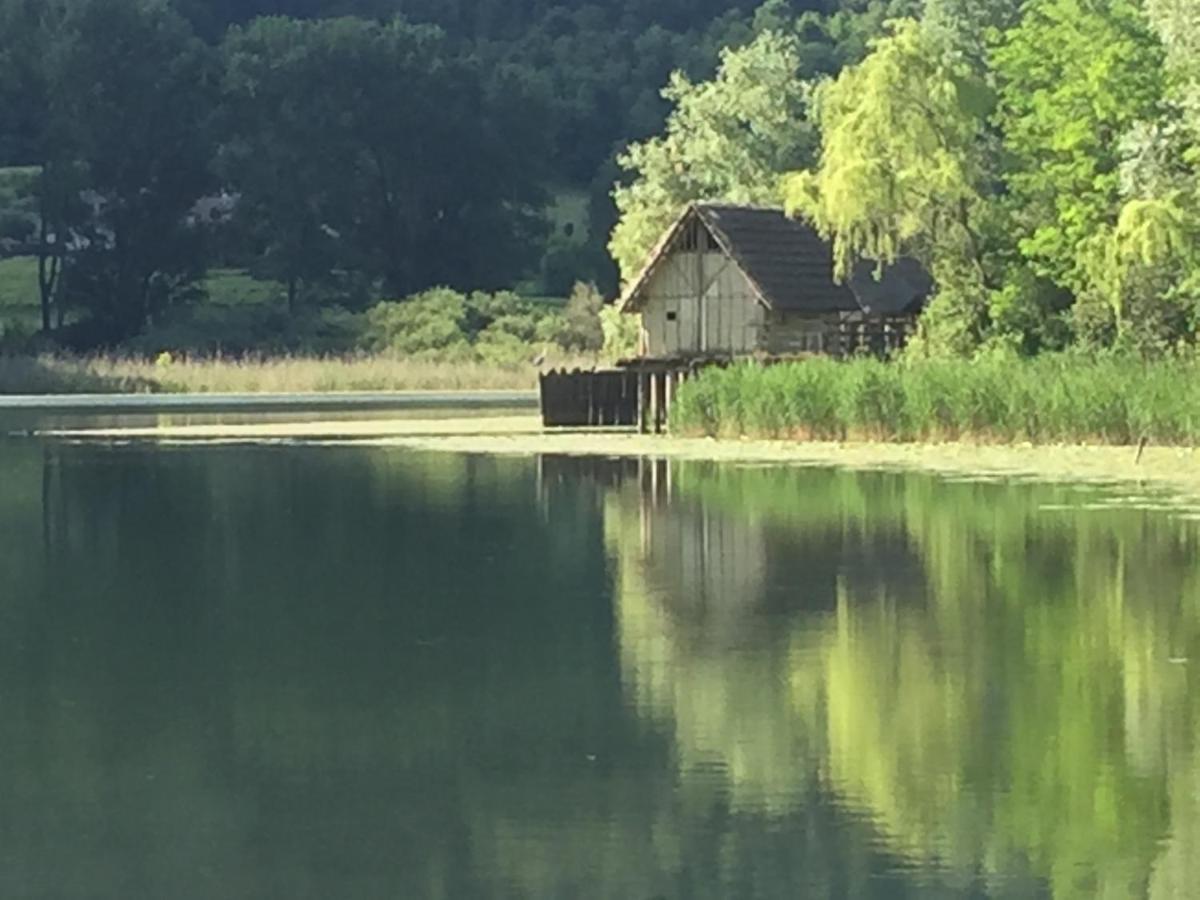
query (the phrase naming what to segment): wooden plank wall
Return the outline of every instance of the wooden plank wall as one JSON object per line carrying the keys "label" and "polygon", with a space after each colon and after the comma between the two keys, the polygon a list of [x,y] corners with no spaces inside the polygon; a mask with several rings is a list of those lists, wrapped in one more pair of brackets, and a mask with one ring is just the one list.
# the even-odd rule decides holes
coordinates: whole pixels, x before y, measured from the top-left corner
{"label": "wooden plank wall", "polygon": [[549,427],[633,427],[639,424],[639,385],[637,373],[624,370],[600,371],[577,370],[569,371],[564,370],[545,373],[539,377],[543,425]]}
{"label": "wooden plank wall", "polygon": [[704,337],[706,351],[735,355],[751,353],[759,349],[766,319],[766,309],[758,300],[753,288],[738,266],[722,254],[711,252],[706,260],[706,284],[702,308],[705,319]]}
{"label": "wooden plank wall", "polygon": [[689,376],[691,369],[669,365],[661,366],[597,371],[573,370],[550,371],[539,376],[539,381],[543,426],[549,428],[572,427],[588,428],[636,427],[643,432],[663,433],[667,430],[671,405],[679,384]]}
{"label": "wooden plank wall", "polygon": [[766,312],[740,268],[721,252],[676,251],[664,262],[647,287],[647,299],[642,312],[642,324],[646,336],[648,357],[663,358],[701,353],[744,354],[757,350],[765,326]]}

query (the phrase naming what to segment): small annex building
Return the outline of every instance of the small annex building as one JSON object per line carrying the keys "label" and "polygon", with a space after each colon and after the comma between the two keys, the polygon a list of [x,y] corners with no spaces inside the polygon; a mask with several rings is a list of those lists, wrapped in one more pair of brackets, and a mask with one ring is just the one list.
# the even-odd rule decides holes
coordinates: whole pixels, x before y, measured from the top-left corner
{"label": "small annex building", "polygon": [[876,277],[876,264],[862,260],[844,284],[835,282],[832,247],[809,226],[789,217],[780,209],[697,202],[688,207],[662,237],[639,275],[631,282],[619,301],[622,313],[641,315],[640,356],[645,359],[731,358],[749,356],[845,355],[863,349],[881,353],[903,346],[932,290],[932,280],[918,262],[902,257]]}

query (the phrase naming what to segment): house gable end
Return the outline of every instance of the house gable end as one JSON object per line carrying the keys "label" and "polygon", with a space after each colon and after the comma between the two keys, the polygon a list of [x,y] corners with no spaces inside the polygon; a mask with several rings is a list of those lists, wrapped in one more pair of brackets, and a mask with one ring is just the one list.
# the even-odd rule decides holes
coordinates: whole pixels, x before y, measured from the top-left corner
{"label": "house gable end", "polygon": [[[769,310],[772,306],[770,299],[734,252],[727,236],[711,225],[701,213],[699,205],[691,204],[667,231],[651,253],[646,264],[638,275],[630,284],[618,302],[618,309],[624,313],[636,313],[641,311],[650,295],[656,277],[671,259],[682,253],[693,254],[697,252],[718,252],[732,265],[752,288],[758,301]],[[693,283],[692,288],[697,295],[703,294],[709,285]]]}

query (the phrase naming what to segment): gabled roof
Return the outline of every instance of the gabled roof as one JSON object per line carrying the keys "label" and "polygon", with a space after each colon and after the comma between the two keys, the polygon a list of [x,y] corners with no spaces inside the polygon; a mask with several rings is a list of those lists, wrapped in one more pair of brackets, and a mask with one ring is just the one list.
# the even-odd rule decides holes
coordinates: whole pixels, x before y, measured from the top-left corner
{"label": "gabled roof", "polygon": [[720,248],[737,264],[758,293],[760,301],[771,309],[812,313],[861,312],[886,315],[903,313],[920,306],[932,291],[932,281],[919,263],[906,258],[884,268],[881,278],[875,279],[876,263],[860,260],[845,284],[835,283],[832,247],[808,225],[789,217],[780,209],[697,202],[689,206],[661,239],[639,276],[632,282],[620,301],[622,311],[636,311],[658,265],[669,255],[682,229],[696,216],[702,221]]}

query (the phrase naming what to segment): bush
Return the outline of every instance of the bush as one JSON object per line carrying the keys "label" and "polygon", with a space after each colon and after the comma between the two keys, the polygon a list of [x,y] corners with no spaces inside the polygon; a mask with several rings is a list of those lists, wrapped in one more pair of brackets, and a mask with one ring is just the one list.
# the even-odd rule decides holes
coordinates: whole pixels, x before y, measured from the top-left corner
{"label": "bush", "polygon": [[606,357],[614,360],[627,359],[637,355],[640,341],[640,321],[639,317],[622,313],[616,304],[609,304],[602,308],[599,317],[604,338],[603,352]]}
{"label": "bush", "polygon": [[604,307],[603,297],[594,284],[576,282],[561,317],[561,325],[555,337],[558,344],[565,349],[571,351],[596,353],[604,348],[605,336],[601,321],[601,312]]}
{"label": "bush", "polygon": [[368,349],[406,354],[456,349],[457,345],[466,344],[467,305],[464,296],[447,288],[436,288],[402,302],[387,302],[376,305],[366,313],[367,324],[364,339]]}
{"label": "bush", "polygon": [[436,288],[403,301],[380,303],[367,312],[362,342],[367,350],[398,354],[473,359],[505,365],[531,361],[547,345],[557,342],[564,328],[562,314],[556,309],[526,300],[510,292],[462,294],[447,288]]}

